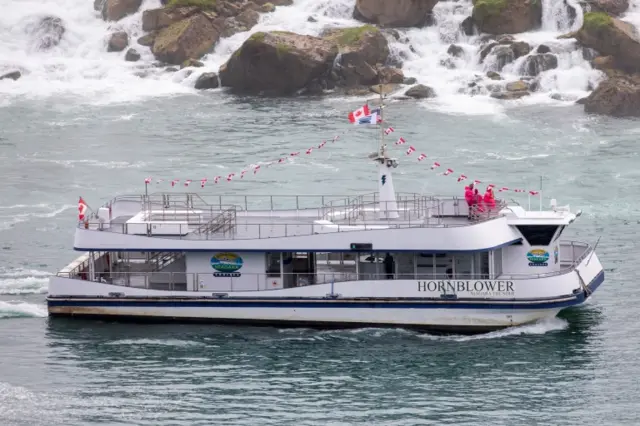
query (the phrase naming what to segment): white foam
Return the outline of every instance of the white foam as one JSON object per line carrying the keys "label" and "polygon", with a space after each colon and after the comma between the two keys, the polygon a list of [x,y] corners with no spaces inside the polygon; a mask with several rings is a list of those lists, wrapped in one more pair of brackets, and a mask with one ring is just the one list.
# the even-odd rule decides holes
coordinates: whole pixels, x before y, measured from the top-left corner
{"label": "white foam", "polygon": [[33,317],[44,317],[48,316],[47,310],[45,306],[19,301],[0,301],[0,318],[10,318]]}

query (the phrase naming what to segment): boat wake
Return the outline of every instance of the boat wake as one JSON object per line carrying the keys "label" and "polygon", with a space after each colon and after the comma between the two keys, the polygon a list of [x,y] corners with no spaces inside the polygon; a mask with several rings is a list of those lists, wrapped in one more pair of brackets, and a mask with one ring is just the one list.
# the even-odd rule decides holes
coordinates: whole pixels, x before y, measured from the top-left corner
{"label": "boat wake", "polygon": [[25,269],[4,269],[0,268],[0,295],[15,295],[38,294],[45,294],[47,291],[50,273],[44,271]]}
{"label": "boat wake", "polygon": [[48,316],[46,307],[43,305],[35,304],[22,301],[0,301],[0,319],[13,318],[47,317]]}

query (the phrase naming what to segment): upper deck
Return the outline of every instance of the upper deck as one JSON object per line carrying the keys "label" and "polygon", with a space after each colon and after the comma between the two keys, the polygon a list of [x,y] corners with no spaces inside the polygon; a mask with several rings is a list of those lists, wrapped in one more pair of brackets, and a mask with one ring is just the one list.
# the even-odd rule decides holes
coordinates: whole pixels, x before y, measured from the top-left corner
{"label": "upper deck", "polygon": [[468,226],[500,217],[505,204],[498,201],[496,208],[480,212],[470,212],[465,200],[454,197],[443,198],[407,193],[397,193],[397,219],[378,219],[379,203],[376,193],[349,197],[312,195],[302,196],[218,195],[206,197],[193,193],[154,193],[147,196],[119,196],[110,201],[88,217],[87,221],[79,223],[80,228],[113,232],[122,234],[197,240],[217,240],[256,239],[301,236],[325,233],[405,228],[435,228]]}

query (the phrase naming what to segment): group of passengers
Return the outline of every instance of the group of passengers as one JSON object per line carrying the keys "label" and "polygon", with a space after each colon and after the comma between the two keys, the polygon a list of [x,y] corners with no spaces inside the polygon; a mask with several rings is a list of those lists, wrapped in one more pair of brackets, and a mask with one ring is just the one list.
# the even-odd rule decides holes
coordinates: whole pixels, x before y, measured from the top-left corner
{"label": "group of passengers", "polygon": [[469,217],[472,218],[486,212],[489,214],[496,209],[496,201],[492,186],[488,186],[483,196],[482,193],[481,195],[473,182],[466,186],[465,187],[465,199],[469,207]]}

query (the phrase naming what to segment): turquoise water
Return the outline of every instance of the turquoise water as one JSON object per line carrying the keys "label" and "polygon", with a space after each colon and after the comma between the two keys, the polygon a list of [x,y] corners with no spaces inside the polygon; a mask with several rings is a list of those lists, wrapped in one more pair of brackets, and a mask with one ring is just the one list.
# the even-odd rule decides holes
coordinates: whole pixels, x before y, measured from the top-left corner
{"label": "turquoise water", "polygon": [[[114,106],[82,106],[59,99],[37,103],[26,101],[0,109],[0,179],[0,425],[142,424],[146,425],[265,424],[283,425],[340,424],[412,425],[417,424],[637,424],[640,420],[637,352],[640,327],[635,320],[638,300],[636,261],[639,219],[637,149],[640,121],[586,116],[579,107],[516,106],[488,115],[454,115],[441,113],[412,102],[391,104],[387,120],[408,143],[395,151],[402,162],[394,178],[397,191],[462,195],[462,184],[455,182],[459,173],[501,186],[538,189],[542,180],[545,206],[551,196],[584,212],[566,236],[593,243],[601,236],[598,250],[607,278],[588,304],[543,323],[474,337],[438,337],[401,330],[322,331],[187,325],[140,325],[47,319],[44,305],[47,277],[77,256],[71,249],[79,195],[94,207],[118,194],[143,192],[144,178],[193,179],[195,193],[201,178],[240,172],[246,165],[308,148],[350,128],[345,116],[360,103],[349,99],[260,100],[226,97],[213,93]],[[376,189],[376,172],[366,157],[376,146],[372,130],[360,129],[349,131],[335,144],[236,180],[204,188],[213,193],[254,194],[345,194]],[[455,170],[454,176],[441,176],[428,169],[434,160]],[[527,206],[528,197],[512,193],[513,199]],[[409,145],[417,149],[411,158],[403,154]],[[415,153],[426,153],[428,160],[418,163]]]}

